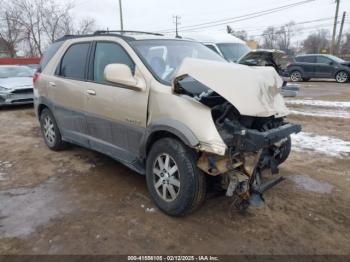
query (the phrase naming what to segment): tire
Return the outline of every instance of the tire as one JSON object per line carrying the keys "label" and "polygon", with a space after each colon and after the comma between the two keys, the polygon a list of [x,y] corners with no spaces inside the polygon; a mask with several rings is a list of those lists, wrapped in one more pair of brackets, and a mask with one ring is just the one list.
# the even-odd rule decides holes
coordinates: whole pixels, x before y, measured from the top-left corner
{"label": "tire", "polygon": [[310,78],[302,78],[303,81],[306,82],[310,80]]}
{"label": "tire", "polygon": [[151,197],[160,210],[171,216],[184,216],[194,211],[205,200],[206,192],[206,178],[204,173],[197,168],[197,155],[191,150],[178,140],[173,138],[162,138],[153,145],[147,157],[146,170],[146,174],[147,186]]}
{"label": "tire", "polygon": [[340,71],[336,74],[335,79],[338,83],[344,83],[348,81],[349,79],[349,74],[345,71]]}
{"label": "tire", "polygon": [[287,140],[280,148],[280,154],[276,157],[277,165],[279,165],[286,161],[286,160],[290,154],[291,150],[291,137],[289,136]]}
{"label": "tire", "polygon": [[66,148],[67,144],[66,142],[62,141],[61,133],[60,132],[55,119],[53,115],[49,109],[45,108],[41,113],[40,116],[40,122],[41,130],[44,140],[46,144],[51,150],[58,151],[63,149]]}
{"label": "tire", "polygon": [[294,82],[298,82],[302,80],[302,73],[300,71],[296,70],[295,70],[291,72],[290,77],[291,81]]}

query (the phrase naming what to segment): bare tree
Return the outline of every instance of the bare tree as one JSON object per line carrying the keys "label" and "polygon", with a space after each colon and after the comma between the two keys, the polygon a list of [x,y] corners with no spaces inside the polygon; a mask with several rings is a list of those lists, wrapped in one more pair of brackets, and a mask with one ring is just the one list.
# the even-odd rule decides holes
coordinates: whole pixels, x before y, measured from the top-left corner
{"label": "bare tree", "polygon": [[263,36],[262,48],[271,49],[276,49],[277,47],[277,39],[278,39],[277,35],[277,31],[278,31],[275,27],[271,26],[269,27],[263,31],[262,38]]}
{"label": "bare tree", "polygon": [[280,27],[282,28],[280,28],[276,33],[277,35],[277,45],[278,49],[285,51],[286,53],[290,53],[291,51],[291,45],[292,37],[294,36],[295,32],[295,24],[294,22],[290,22]]}
{"label": "bare tree", "polygon": [[96,29],[96,23],[95,19],[88,17],[83,19],[82,19],[79,24],[76,30],[76,34],[86,34],[94,32]]}
{"label": "bare tree", "polygon": [[21,27],[19,23],[18,22],[18,18],[20,14],[17,10],[10,6],[6,6],[6,7],[3,5],[4,8],[1,9],[0,14],[0,38],[2,42],[6,47],[7,51],[10,55],[12,57],[16,56],[16,46],[21,40]]}
{"label": "bare tree", "polygon": [[11,0],[9,3],[1,5],[0,15],[0,40],[6,44],[9,53],[14,57],[16,53],[16,46],[20,46],[29,56],[41,56],[48,45],[60,37],[66,34],[86,34],[94,31],[96,27],[96,21],[92,18],[85,18],[78,22],[74,20],[71,11],[73,7],[72,3],[62,5],[56,0]]}
{"label": "bare tree", "polygon": [[341,47],[341,53],[342,55],[346,54],[350,54],[350,32],[349,32],[344,35],[345,40],[342,42]]}
{"label": "bare tree", "polygon": [[44,4],[40,11],[42,26],[43,31],[48,39],[50,43],[54,42],[57,38],[65,34],[66,28],[67,21],[71,21],[69,13],[73,7],[73,3],[69,3],[62,7],[62,6],[57,3],[53,0],[49,0],[44,2]]}
{"label": "bare tree", "polygon": [[330,47],[329,31],[324,29],[322,29],[315,33],[310,34],[303,42],[302,47],[303,45],[303,52],[308,53],[320,53],[322,49],[329,49]]}
{"label": "bare tree", "polygon": [[226,29],[228,34],[230,34],[244,41],[247,41],[248,37],[248,35],[246,31],[244,30],[233,30],[231,26],[227,25],[227,29]]}

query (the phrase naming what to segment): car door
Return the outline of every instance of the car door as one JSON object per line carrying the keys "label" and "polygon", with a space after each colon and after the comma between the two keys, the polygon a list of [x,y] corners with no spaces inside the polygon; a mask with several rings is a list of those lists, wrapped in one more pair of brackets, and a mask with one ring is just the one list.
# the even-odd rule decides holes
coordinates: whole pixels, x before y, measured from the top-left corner
{"label": "car door", "polygon": [[315,76],[321,78],[332,78],[332,77],[334,73],[334,68],[333,61],[330,59],[324,56],[318,56],[316,57],[315,72]]}
{"label": "car door", "polygon": [[86,103],[85,92],[85,87],[87,72],[87,64],[91,42],[82,42],[78,43],[74,43],[68,46],[56,69],[55,76],[51,77],[48,82],[48,95],[50,100],[53,101],[54,114],[59,126],[61,132],[64,139],[69,140],[84,146],[88,146],[87,131],[87,125],[84,112]]}
{"label": "car door", "polygon": [[126,64],[134,74],[137,70],[135,64],[125,49],[118,42],[112,42],[98,41],[94,43],[93,50],[91,57],[89,75],[90,81],[87,85],[85,90],[87,97],[87,110],[86,115],[91,147],[97,150],[127,162],[133,162],[138,155],[139,146],[146,127],[148,98],[148,88],[144,91],[137,91],[125,88],[121,85],[113,84],[109,83],[104,80],[104,70],[107,65],[113,63]]}
{"label": "car door", "polygon": [[314,56],[302,56],[300,57],[296,57],[296,61],[299,62],[304,72],[303,73],[303,77],[308,78],[316,77],[315,76],[315,71],[316,57]]}

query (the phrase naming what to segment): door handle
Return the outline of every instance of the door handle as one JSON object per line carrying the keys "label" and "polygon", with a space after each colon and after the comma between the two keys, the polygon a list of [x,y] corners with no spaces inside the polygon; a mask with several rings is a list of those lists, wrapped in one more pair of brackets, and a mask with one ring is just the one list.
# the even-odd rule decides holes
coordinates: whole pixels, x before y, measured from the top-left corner
{"label": "door handle", "polygon": [[96,95],[96,91],[92,89],[87,89],[86,92],[88,95]]}
{"label": "door handle", "polygon": [[49,84],[50,87],[56,87],[56,84],[55,83],[50,81]]}

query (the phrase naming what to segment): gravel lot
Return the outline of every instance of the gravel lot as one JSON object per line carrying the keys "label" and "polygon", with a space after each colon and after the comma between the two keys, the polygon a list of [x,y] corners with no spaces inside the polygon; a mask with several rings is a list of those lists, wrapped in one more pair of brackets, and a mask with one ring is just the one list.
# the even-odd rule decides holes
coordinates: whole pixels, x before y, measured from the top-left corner
{"label": "gravel lot", "polygon": [[290,121],[301,123],[303,127],[303,134],[293,137],[295,149],[286,163],[282,165],[280,171],[287,179],[264,195],[267,203],[260,209],[249,209],[245,216],[231,208],[231,200],[222,196],[211,195],[201,209],[186,218],[171,218],[160,212],[149,199],[144,178],[106,156],[75,146],[61,152],[51,152],[41,139],[37,121],[31,107],[4,108],[0,110],[0,254],[282,254],[349,254],[350,234],[350,119],[346,117],[350,112],[350,107],[326,103],[308,103],[309,99],[324,101],[350,102],[350,84],[338,84],[334,82],[313,82],[302,83],[300,95],[288,104],[295,113],[289,117]]}

